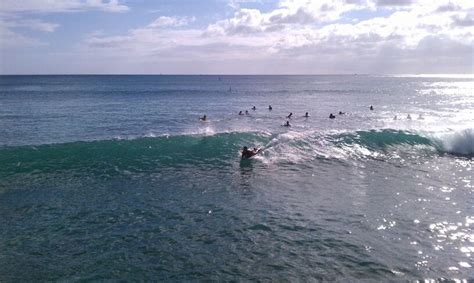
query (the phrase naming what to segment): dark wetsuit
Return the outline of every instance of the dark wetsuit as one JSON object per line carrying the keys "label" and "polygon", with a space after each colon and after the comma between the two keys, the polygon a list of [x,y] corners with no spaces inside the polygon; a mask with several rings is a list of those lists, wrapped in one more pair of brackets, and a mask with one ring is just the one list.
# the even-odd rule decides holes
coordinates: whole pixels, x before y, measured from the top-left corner
{"label": "dark wetsuit", "polygon": [[254,149],[253,151],[249,150],[245,150],[241,152],[243,153],[242,154],[241,158],[243,159],[247,159],[255,155],[256,153],[256,152]]}

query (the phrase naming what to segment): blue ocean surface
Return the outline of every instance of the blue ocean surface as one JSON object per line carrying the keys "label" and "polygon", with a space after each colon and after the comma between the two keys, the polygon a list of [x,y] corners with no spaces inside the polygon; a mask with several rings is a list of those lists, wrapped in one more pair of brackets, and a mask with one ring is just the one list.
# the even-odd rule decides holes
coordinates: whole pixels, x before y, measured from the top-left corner
{"label": "blue ocean surface", "polygon": [[[84,76],[0,76],[0,282],[30,281],[108,280],[141,281],[357,281],[474,279],[474,199],[473,195],[474,119],[474,80],[472,76],[383,76],[361,75],[279,76]],[[242,146],[264,149],[250,160],[240,160]],[[282,127],[288,121],[292,127]]]}

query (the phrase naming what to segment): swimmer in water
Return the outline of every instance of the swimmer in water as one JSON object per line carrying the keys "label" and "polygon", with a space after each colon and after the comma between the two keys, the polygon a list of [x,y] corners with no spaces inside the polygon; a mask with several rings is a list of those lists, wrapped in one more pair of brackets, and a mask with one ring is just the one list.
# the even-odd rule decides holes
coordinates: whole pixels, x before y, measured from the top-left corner
{"label": "swimmer in water", "polygon": [[243,111],[239,111],[238,115],[245,115],[241,112]]}
{"label": "swimmer in water", "polygon": [[293,115],[291,111],[290,114],[285,118],[291,119],[292,115]]}
{"label": "swimmer in water", "polygon": [[339,113],[337,114],[341,115],[345,115],[345,112],[339,111]]}
{"label": "swimmer in water", "polygon": [[330,112],[329,118],[331,119],[335,119],[336,118],[335,115],[334,115],[331,113]]}
{"label": "swimmer in water", "polygon": [[306,118],[310,117],[309,116],[308,112],[306,112],[304,116]]}
{"label": "swimmer in water", "polygon": [[370,110],[374,110],[373,106],[371,104],[370,109]]}
{"label": "swimmer in water", "polygon": [[271,111],[272,110],[272,106],[270,105],[269,104],[268,110]]}
{"label": "swimmer in water", "polygon": [[255,111],[256,109],[255,105],[254,107],[253,105],[252,110]]}
{"label": "swimmer in water", "polygon": [[396,114],[393,119],[393,120],[397,120],[398,119]]}
{"label": "swimmer in water", "polygon": [[288,120],[283,126],[286,127],[291,127],[290,123],[289,122]]}
{"label": "swimmer in water", "polygon": [[245,115],[249,115],[249,113],[247,109],[245,112]]}
{"label": "swimmer in water", "polygon": [[412,119],[410,114],[408,114],[407,117],[408,120],[411,120]]}
{"label": "swimmer in water", "polygon": [[206,121],[207,120],[207,116],[205,115],[203,115],[203,117],[198,118],[202,121]]}

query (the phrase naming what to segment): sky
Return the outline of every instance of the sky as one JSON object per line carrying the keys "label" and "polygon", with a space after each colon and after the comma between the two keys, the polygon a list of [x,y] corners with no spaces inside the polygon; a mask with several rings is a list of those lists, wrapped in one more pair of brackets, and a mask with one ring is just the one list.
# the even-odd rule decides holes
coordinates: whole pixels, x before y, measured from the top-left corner
{"label": "sky", "polygon": [[0,0],[0,74],[355,74],[472,74],[474,70],[474,0],[237,0]]}

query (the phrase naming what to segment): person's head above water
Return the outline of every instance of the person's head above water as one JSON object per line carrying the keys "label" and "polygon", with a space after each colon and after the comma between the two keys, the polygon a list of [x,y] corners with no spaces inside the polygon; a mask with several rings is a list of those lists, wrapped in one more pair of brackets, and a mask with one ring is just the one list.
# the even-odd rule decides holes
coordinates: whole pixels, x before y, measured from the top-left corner
{"label": "person's head above water", "polygon": [[248,149],[247,145],[246,147],[245,145],[243,148],[243,151],[247,151]]}

